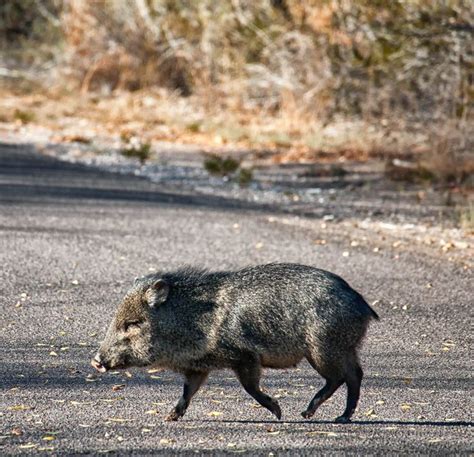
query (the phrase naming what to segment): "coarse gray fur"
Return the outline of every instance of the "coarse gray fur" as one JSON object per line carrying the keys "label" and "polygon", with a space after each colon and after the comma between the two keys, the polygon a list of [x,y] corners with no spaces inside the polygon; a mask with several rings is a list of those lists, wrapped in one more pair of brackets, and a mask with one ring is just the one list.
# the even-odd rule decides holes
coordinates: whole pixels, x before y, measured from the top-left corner
{"label": "coarse gray fur", "polygon": [[326,384],[314,397],[302,415],[306,418],[311,417],[319,406],[343,383],[347,383],[348,395],[346,409],[337,422],[348,422],[355,409],[359,396],[362,373],[356,352],[365,334],[369,321],[378,317],[359,293],[353,289],[340,277],[324,270],[297,264],[267,264],[229,272],[213,272],[187,267],[174,272],[148,275],[137,279],[119,307],[98,353],[92,363],[99,371],[132,366],[158,366],[182,373],[185,379],[183,396],[169,416],[168,420],[176,420],[183,415],[192,397],[212,370],[230,368],[234,371],[247,392],[279,418],[282,414],[278,403],[260,390],[259,383],[262,368],[287,368],[295,366],[304,358],[326,379]]}

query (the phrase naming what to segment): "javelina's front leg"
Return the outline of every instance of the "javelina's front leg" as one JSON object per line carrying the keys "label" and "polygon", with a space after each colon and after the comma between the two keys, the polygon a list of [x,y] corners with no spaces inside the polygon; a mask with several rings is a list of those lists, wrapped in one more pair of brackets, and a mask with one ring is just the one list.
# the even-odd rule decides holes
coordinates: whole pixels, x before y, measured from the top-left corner
{"label": "javelina's front leg", "polygon": [[185,380],[183,390],[183,395],[179,400],[176,406],[170,413],[165,420],[170,421],[175,421],[184,415],[189,405],[192,398],[206,379],[208,375],[208,372],[198,372],[190,371],[185,373]]}
{"label": "javelina's front leg", "polygon": [[281,409],[277,401],[268,395],[262,392],[259,385],[261,373],[261,367],[259,362],[252,357],[250,357],[243,361],[237,366],[233,368],[239,380],[246,391],[260,404],[266,408],[276,416],[280,421],[281,417]]}

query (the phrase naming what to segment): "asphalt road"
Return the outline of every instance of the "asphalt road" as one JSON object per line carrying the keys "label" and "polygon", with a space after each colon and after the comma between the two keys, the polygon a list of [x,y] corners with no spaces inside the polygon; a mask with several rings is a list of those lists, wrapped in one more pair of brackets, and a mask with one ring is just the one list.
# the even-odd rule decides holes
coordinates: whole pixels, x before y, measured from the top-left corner
{"label": "asphalt road", "polygon": [[[330,229],[325,231],[326,245],[313,243],[323,235],[313,230],[283,224],[278,209],[247,206],[221,198],[198,197],[132,177],[109,174],[35,155],[31,148],[0,144],[0,454],[164,453],[242,453],[266,455],[333,453],[370,454],[445,453],[472,454],[472,339],[473,277],[470,271],[413,253],[375,252],[333,241]],[[284,419],[279,423],[246,394],[229,371],[215,372],[193,401],[184,419],[174,424],[162,421],[181,393],[180,376],[168,372],[152,373],[142,370],[96,375],[88,364],[120,298],[136,276],[158,268],[172,268],[185,264],[225,269],[272,261],[299,262],[329,269],[343,276],[372,303],[382,319],[371,327],[362,352],[365,375],[359,408],[350,425],[337,425],[331,422],[344,408],[345,391],[342,387],[311,421],[302,420],[300,413],[323,382],[306,363],[294,370],[266,371],[264,387],[280,401]]]}

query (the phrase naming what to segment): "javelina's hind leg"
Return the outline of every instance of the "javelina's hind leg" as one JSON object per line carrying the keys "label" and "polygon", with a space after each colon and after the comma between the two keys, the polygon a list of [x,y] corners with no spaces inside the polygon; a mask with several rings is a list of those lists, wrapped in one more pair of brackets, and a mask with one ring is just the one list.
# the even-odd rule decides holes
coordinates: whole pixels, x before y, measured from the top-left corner
{"label": "javelina's hind leg", "polygon": [[308,419],[312,417],[315,413],[319,406],[331,397],[334,392],[343,384],[343,380],[338,380],[326,378],[326,384],[322,389],[318,391],[309,404],[306,410],[301,413],[304,418]]}
{"label": "javelina's hind leg", "polygon": [[355,410],[359,399],[360,393],[361,382],[363,377],[363,372],[360,366],[358,365],[346,375],[345,381],[347,385],[347,399],[346,408],[343,414],[336,418],[335,422],[340,423],[346,423],[350,422],[351,417]]}
{"label": "javelina's hind leg", "polygon": [[192,398],[206,379],[209,373],[205,372],[197,372],[192,371],[185,373],[185,381],[183,389],[183,394],[175,407],[166,418],[167,421],[175,421],[184,415],[189,405]]}
{"label": "javelina's hind leg", "polygon": [[281,409],[277,401],[261,391],[259,384],[261,375],[261,367],[256,357],[250,357],[234,368],[234,370],[239,380],[246,391],[248,393],[260,404],[271,412],[280,420],[281,418]]}
{"label": "javelina's hind leg", "polygon": [[320,390],[318,391],[309,404],[306,410],[301,413],[304,418],[309,419],[314,415],[319,406],[329,399],[333,394],[344,382],[344,367],[339,362],[339,364],[334,360],[326,360],[317,353],[312,354],[308,353],[306,357],[311,366],[322,376],[325,378],[326,382],[325,386]]}

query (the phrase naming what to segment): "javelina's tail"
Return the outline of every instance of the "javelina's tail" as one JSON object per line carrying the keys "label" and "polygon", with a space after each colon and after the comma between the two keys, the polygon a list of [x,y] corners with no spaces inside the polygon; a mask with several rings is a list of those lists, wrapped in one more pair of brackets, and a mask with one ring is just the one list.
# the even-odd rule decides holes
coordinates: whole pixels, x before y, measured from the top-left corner
{"label": "javelina's tail", "polygon": [[380,320],[380,318],[378,314],[374,311],[371,306],[367,304],[368,307],[370,311],[372,317],[376,320]]}
{"label": "javelina's tail", "polygon": [[376,312],[373,309],[367,302],[364,298],[363,296],[356,292],[357,295],[359,300],[359,303],[361,303],[364,309],[365,308],[366,310],[368,315],[372,318],[376,320],[380,320],[380,318]]}

